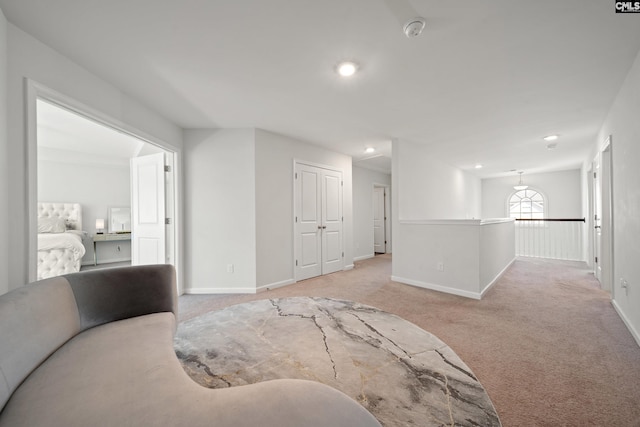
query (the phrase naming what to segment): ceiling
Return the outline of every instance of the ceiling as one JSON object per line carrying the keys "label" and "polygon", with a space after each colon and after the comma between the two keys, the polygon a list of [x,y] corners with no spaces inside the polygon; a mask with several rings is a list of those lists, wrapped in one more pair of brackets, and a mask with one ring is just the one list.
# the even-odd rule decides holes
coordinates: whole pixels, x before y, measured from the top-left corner
{"label": "ceiling", "polygon": [[104,165],[129,168],[130,158],[158,152],[162,150],[133,136],[118,131],[48,102],[38,99],[37,104],[37,132],[38,160],[44,160],[71,163],[81,163],[87,165]]}
{"label": "ceiling", "polygon": [[[612,0],[480,0],[456,1],[434,0],[135,0],[115,0],[96,2],[81,0],[0,0],[0,7],[9,21],[184,128],[256,127],[282,134],[353,156],[354,163],[388,169],[392,138],[429,146],[434,156],[480,177],[502,176],[514,169],[527,173],[578,168],[590,149],[618,91],[640,49],[640,18],[634,14],[615,14]],[[427,19],[422,36],[410,40],[402,32],[403,23],[416,14]],[[348,80],[334,73],[337,62],[348,59],[359,63],[359,72]],[[558,148],[548,151],[542,136],[559,133]],[[378,150],[372,160],[363,150],[370,145]],[[474,170],[476,162],[485,166]]]}

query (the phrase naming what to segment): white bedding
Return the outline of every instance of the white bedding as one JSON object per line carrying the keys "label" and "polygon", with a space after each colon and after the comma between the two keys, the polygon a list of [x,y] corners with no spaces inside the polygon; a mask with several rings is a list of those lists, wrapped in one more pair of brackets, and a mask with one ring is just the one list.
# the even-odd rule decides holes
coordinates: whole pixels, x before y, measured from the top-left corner
{"label": "white bedding", "polygon": [[37,278],[38,280],[50,277],[76,272],[80,270],[80,264],[85,252],[85,248],[82,242],[83,231],[69,230],[63,233],[42,233],[38,234],[38,265]]}
{"label": "white bedding", "polygon": [[82,254],[82,257],[85,252],[85,248],[82,242],[83,231],[68,230],[63,233],[42,233],[38,234],[38,251],[44,251],[59,248],[65,248]]}

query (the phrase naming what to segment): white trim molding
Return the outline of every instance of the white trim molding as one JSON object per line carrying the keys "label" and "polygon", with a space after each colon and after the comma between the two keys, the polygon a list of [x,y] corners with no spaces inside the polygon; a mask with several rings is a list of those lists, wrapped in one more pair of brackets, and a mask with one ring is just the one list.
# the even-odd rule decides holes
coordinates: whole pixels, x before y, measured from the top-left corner
{"label": "white trim molding", "polygon": [[515,219],[511,218],[490,218],[486,219],[442,219],[420,220],[400,220],[399,224],[416,225],[470,225],[477,226],[501,223],[515,222]]}
{"label": "white trim molding", "polygon": [[473,292],[459,289],[416,280],[395,276],[391,276],[391,280],[397,282],[413,286],[427,289],[455,295],[469,298],[477,300],[481,300],[481,294],[477,292]]}
{"label": "white trim molding", "polygon": [[246,287],[242,288],[184,288],[184,294],[191,294],[195,295],[206,294],[253,294],[257,293],[255,288]]}
{"label": "white trim molding", "polygon": [[276,282],[269,284],[260,286],[256,288],[256,293],[272,290],[293,284],[297,283],[294,279],[287,279],[287,280]]}
{"label": "white trim molding", "polygon": [[640,345],[640,333],[634,328],[632,324],[626,316],[615,300],[611,300],[611,303],[617,313],[635,340],[639,347]]}
{"label": "white trim molding", "polygon": [[490,288],[494,286],[497,282],[512,265],[515,261],[517,257],[514,257],[494,278],[490,283],[485,286],[483,290],[480,293],[481,297],[482,297],[488,292]]}
{"label": "white trim molding", "polygon": [[363,256],[354,257],[353,261],[356,262],[372,258],[376,257],[374,256],[376,255],[372,253],[372,254],[363,255]]}

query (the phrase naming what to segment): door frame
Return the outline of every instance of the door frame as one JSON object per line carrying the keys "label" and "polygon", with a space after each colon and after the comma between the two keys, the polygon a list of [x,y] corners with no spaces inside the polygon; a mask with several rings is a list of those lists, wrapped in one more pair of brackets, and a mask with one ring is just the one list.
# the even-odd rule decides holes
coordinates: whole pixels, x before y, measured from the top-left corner
{"label": "door frame", "polygon": [[[611,294],[611,298],[615,299],[614,272],[614,258],[613,183],[613,164],[612,157],[613,153],[612,140],[612,135],[609,135],[600,146],[591,165],[599,164],[599,168],[591,167],[589,179],[591,183],[590,202],[591,246],[591,262],[595,256],[597,243],[595,225],[596,202],[600,204],[601,216],[600,220],[601,232],[599,253],[600,259],[598,264],[593,261],[594,273],[597,277],[596,267],[601,265],[601,286]],[[600,191],[600,199],[596,200],[594,196],[596,191],[594,173],[599,173]],[[603,239],[607,244],[603,251]]]}
{"label": "door frame", "polygon": [[[292,180],[292,230],[293,243],[292,264],[293,273],[292,275],[294,283],[298,281],[296,265],[296,257],[298,253],[297,233],[297,224],[295,220],[296,214],[297,199],[296,188],[296,176],[297,166],[299,164],[328,170],[341,173],[343,184],[344,182],[344,170],[337,167],[294,158],[291,178]],[[342,185],[341,196],[340,202],[342,207],[342,240],[341,244],[343,254],[345,251],[345,243],[344,208],[344,185]],[[345,259],[343,255],[342,260],[342,269],[345,270]]]}
{"label": "door frame", "polygon": [[168,164],[173,164],[173,201],[172,205],[175,238],[171,249],[176,270],[178,294],[182,294],[183,290],[182,251],[183,246],[181,204],[182,150],[160,139],[147,134],[139,129],[112,117],[73,98],[52,89],[32,79],[25,78],[26,155],[28,231],[27,241],[28,281],[36,281],[37,273],[37,204],[38,200],[37,157],[37,99],[39,98],[93,121],[156,146],[164,150],[171,159]]}
{"label": "door frame", "polygon": [[595,277],[602,287],[602,236],[602,172],[601,166],[602,156],[599,150],[591,163],[591,169],[592,173],[590,177],[591,183],[592,216],[591,217],[592,249],[593,271]]}

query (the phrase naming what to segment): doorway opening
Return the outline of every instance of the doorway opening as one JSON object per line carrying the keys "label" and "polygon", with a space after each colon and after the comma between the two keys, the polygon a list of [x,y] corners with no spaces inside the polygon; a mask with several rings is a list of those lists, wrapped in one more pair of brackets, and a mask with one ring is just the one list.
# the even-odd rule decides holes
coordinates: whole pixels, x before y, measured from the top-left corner
{"label": "doorway opening", "polygon": [[[32,82],[28,82],[28,143],[29,205],[30,224],[29,229],[29,276],[32,281],[39,276],[39,266],[46,253],[39,250],[39,208],[44,201],[53,204],[67,203],[79,206],[82,228],[80,232],[84,253],[79,262],[80,269],[156,263],[171,263],[179,271],[177,236],[178,212],[176,199],[177,179],[176,167],[178,152],[160,143],[141,136],[134,130],[64,96]],[[148,213],[151,208],[156,208],[157,223],[161,226],[162,250],[151,255],[143,248],[143,258],[136,257],[140,250],[135,238],[142,230],[136,224],[140,209]],[[152,157],[160,162],[157,183],[151,183],[162,191],[161,197],[150,197],[148,191],[135,191],[141,185],[135,182],[135,161]],[[142,180],[149,185],[148,172]]]}
{"label": "doorway opening", "polygon": [[384,254],[390,252],[390,226],[389,222],[390,216],[389,186],[382,184],[374,184],[373,193],[373,217],[374,255]]}
{"label": "doorway opening", "polygon": [[601,149],[593,160],[590,175],[590,207],[592,231],[591,239],[593,256],[592,260],[595,277],[600,281],[602,289],[613,293],[613,212],[612,189],[612,161],[611,154],[612,150],[611,135],[604,142]]}

